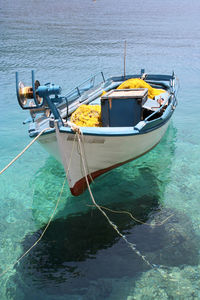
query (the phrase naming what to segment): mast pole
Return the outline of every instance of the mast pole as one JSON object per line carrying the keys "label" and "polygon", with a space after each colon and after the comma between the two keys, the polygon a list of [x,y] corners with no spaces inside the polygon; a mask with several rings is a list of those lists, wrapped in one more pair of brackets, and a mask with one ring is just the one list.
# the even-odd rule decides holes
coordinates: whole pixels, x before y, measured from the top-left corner
{"label": "mast pole", "polygon": [[124,46],[124,79],[125,81],[126,73],[126,41],[125,39]]}

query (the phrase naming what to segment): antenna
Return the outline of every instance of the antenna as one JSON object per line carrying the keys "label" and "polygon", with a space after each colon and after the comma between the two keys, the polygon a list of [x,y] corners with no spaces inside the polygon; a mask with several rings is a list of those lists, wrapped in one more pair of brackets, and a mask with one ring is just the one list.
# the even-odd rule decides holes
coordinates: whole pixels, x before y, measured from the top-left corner
{"label": "antenna", "polygon": [[125,81],[126,73],[126,41],[125,39],[124,46],[124,79]]}

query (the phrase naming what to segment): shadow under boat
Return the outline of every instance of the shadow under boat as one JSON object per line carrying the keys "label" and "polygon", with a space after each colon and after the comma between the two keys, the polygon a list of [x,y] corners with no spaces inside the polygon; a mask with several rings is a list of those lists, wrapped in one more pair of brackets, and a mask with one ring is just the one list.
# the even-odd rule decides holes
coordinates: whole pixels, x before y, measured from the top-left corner
{"label": "shadow under boat", "polygon": [[[133,279],[143,271],[147,270],[148,266],[119,238],[101,214],[95,209],[78,216],[70,216],[65,219],[58,219],[53,222],[43,238],[40,242],[24,260],[20,264],[17,268],[17,272],[15,276],[15,283],[18,289],[22,289],[26,299],[36,299],[40,295],[42,300],[42,293],[62,296],[72,294],[85,295],[85,298],[79,299],[88,299],[88,292],[91,288],[91,286],[103,279],[105,282],[111,278],[120,279],[125,277]],[[135,202],[139,207],[132,209],[130,201],[124,209],[123,203],[118,203],[118,209],[129,210],[140,220],[149,224],[149,225],[142,224],[137,227],[138,223],[125,214],[115,214],[107,212],[110,218],[118,227],[121,232],[126,235],[128,240],[136,244],[136,248],[152,263],[164,265],[168,267],[172,266],[193,265],[197,265],[199,258],[198,249],[200,244],[199,239],[193,231],[191,221],[182,214],[159,207],[158,202],[149,195],[144,198],[138,198]],[[24,251],[34,243],[41,233],[41,230],[26,238],[23,243],[23,247]],[[102,289],[101,296],[105,287],[96,286],[95,289]],[[95,299],[107,299],[103,296]],[[155,226],[165,221],[163,225]],[[110,209],[115,209],[111,205]]]}
{"label": "shadow under boat", "polygon": [[[111,278],[134,277],[149,268],[120,238],[97,209],[85,205],[90,197],[86,192],[77,198],[72,197],[66,201],[62,209],[52,223],[41,241],[17,267],[17,272],[14,278],[16,286],[16,291],[23,291],[24,297],[30,299],[42,299],[43,295],[85,295],[86,299],[92,282],[97,282],[102,278]],[[139,220],[150,225],[139,223],[126,214],[118,214],[106,211],[111,220],[116,224],[121,232],[126,235],[128,240],[136,244],[136,248],[152,263],[168,266],[180,266],[184,264],[194,265],[198,263],[199,255],[198,251],[199,245],[199,239],[193,231],[191,221],[181,213],[164,208],[162,204],[165,187],[170,177],[170,169],[173,159],[175,147],[175,129],[171,126],[159,146],[146,156],[113,171],[98,179],[93,187],[95,198],[98,204],[106,206],[113,210],[129,211]],[[46,164],[38,173],[35,180],[34,207],[34,218],[38,223],[37,205],[41,206],[40,200],[45,208],[45,197],[49,195],[53,198],[52,194],[55,189],[48,177],[43,176],[50,172],[54,175],[58,182],[63,176],[64,172],[54,160],[48,159]],[[26,237],[21,245],[25,251],[38,239],[43,228],[33,234]],[[78,201],[84,203],[86,208],[83,212],[75,209]],[[43,180],[47,191],[44,197],[42,189],[37,186]],[[164,221],[162,226],[156,226]]]}

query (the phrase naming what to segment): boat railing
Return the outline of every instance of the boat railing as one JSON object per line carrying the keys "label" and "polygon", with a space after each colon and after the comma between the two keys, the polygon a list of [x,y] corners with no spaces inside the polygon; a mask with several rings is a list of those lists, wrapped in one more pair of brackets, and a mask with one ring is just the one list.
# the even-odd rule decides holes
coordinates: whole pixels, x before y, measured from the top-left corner
{"label": "boat railing", "polygon": [[89,90],[91,91],[94,87],[95,88],[105,82],[105,78],[103,72],[98,72],[96,74],[84,81],[76,87],[71,90],[65,95],[65,99],[70,103],[82,96],[83,94]]}

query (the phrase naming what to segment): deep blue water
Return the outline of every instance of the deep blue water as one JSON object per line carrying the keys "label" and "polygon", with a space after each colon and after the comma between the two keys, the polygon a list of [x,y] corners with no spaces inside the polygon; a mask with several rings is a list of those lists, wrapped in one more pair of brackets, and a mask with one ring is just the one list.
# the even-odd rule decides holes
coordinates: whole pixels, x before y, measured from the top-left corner
{"label": "deep blue water", "polygon": [[[28,114],[19,108],[15,93],[15,71],[19,71],[21,77],[26,84],[30,83],[32,69],[36,70],[36,77],[43,83],[51,81],[62,86],[64,93],[94,73],[103,70],[106,76],[123,74],[123,53],[124,41],[127,40],[127,73],[138,73],[142,67],[149,73],[170,73],[174,70],[180,82],[178,97],[179,104],[167,134],[155,149],[143,157],[96,179],[92,189],[97,202],[113,210],[125,210],[131,212],[135,217],[148,225],[138,223],[125,214],[106,213],[118,225],[120,230],[152,264],[157,264],[159,269],[153,270],[142,261],[113,231],[99,212],[87,205],[92,203],[87,192],[78,197],[72,197],[66,185],[55,218],[42,240],[22,261],[0,278],[0,299],[5,300],[41,299],[54,300],[96,300],[105,299],[114,300],[149,299],[200,299],[200,165],[200,125],[199,118],[200,104],[199,97],[200,75],[200,2],[184,0],[117,1],[112,0],[34,1],[9,1],[0,0],[0,170],[29,143],[26,125],[21,125]],[[56,203],[65,175],[62,166],[35,143],[29,151],[0,177],[0,273],[11,266],[37,239],[47,223]],[[164,221],[163,225],[155,226]]]}

